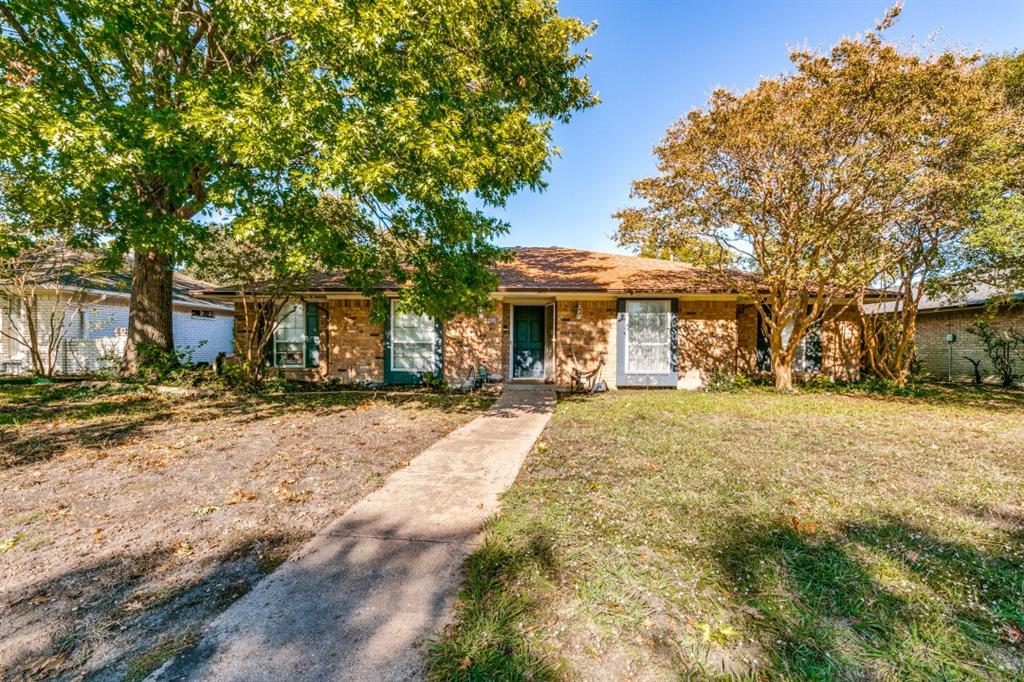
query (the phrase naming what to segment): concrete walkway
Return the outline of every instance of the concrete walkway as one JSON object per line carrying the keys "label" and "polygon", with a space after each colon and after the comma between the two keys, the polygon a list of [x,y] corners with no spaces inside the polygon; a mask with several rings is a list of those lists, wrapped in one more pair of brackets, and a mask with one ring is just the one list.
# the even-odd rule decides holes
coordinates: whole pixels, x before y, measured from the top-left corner
{"label": "concrete walkway", "polygon": [[210,624],[197,645],[150,676],[149,680],[406,680],[420,677],[425,640],[444,626],[461,580],[460,567],[477,540],[481,523],[498,510],[498,495],[514,482],[523,460],[550,417],[555,400],[553,391],[507,391],[491,410],[427,448],[405,468],[392,474],[380,489],[353,505],[345,514],[315,536],[301,550]]}

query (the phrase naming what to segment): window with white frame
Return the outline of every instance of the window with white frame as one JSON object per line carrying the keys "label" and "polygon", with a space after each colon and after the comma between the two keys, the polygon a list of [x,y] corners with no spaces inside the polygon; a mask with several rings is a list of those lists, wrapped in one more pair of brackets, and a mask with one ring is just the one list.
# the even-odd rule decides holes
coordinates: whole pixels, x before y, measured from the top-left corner
{"label": "window with white frame", "polygon": [[408,313],[399,310],[397,301],[391,301],[391,367],[393,371],[424,373],[422,372],[434,372],[436,368],[435,351],[437,336],[435,321],[427,316]]}
{"label": "window with white frame", "polygon": [[630,374],[666,374],[672,372],[672,314],[671,301],[665,300],[650,301],[630,300],[625,302],[626,324],[626,332],[625,373]]}
{"label": "window with white frame", "polygon": [[306,340],[304,307],[302,303],[285,305],[279,313],[272,341],[272,364],[276,367],[305,367],[305,346]]}

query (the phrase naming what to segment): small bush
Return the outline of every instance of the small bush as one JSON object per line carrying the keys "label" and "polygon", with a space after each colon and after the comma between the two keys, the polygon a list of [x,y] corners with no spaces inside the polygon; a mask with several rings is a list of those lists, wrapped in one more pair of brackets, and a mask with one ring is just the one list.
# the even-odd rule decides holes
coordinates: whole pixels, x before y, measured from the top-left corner
{"label": "small bush", "polygon": [[448,390],[448,382],[444,377],[431,373],[423,373],[421,376],[421,383],[428,389],[439,392],[444,392]]}
{"label": "small bush", "polygon": [[750,388],[757,384],[749,375],[742,373],[732,373],[722,370],[715,370],[712,374],[704,388],[708,392],[735,392]]}
{"label": "small bush", "polygon": [[807,375],[800,378],[799,382],[801,387],[809,389],[826,389],[835,385],[836,381],[832,376],[819,373]]}

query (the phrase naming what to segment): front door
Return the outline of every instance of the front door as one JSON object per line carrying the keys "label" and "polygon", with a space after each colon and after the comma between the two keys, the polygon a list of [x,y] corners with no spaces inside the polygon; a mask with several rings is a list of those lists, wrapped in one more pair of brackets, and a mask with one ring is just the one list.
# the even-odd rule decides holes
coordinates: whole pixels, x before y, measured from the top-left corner
{"label": "front door", "polygon": [[544,378],[544,306],[515,306],[513,313],[513,351],[512,374],[513,378]]}

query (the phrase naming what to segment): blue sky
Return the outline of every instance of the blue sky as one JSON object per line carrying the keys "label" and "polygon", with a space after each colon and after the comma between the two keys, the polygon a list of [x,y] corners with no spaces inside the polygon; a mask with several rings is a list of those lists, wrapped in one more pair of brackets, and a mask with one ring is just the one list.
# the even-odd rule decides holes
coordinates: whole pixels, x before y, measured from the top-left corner
{"label": "blue sky", "polygon": [[[522,193],[510,199],[506,209],[496,214],[510,224],[510,232],[498,242],[503,245],[568,246],[605,251],[619,251],[612,238],[616,225],[610,214],[627,204],[631,180],[654,173],[655,163],[651,150],[669,125],[691,108],[702,106],[714,87],[747,90],[761,78],[788,70],[787,47],[805,44],[826,49],[843,36],[870,30],[893,0],[772,2],[702,2],[662,0],[561,0],[561,14],[599,22],[596,33],[583,44],[594,57],[585,70],[603,102],[555,130],[555,144],[563,150],[546,177],[549,186],[544,193]],[[1024,0],[965,1],[907,0],[898,23],[887,35],[906,46],[956,46],[998,52],[1024,48]]]}

